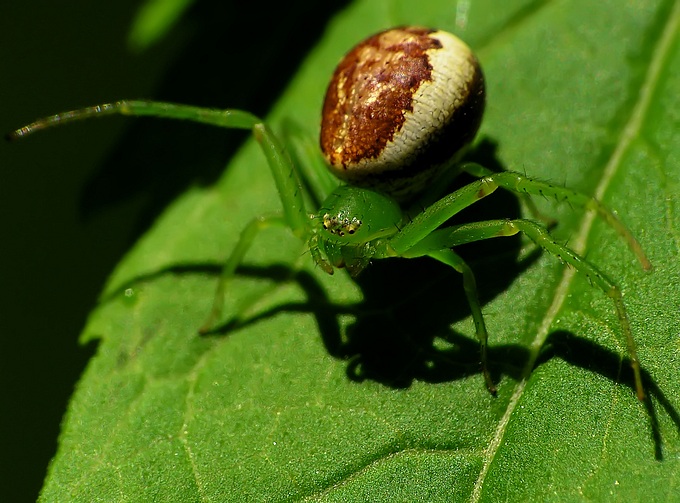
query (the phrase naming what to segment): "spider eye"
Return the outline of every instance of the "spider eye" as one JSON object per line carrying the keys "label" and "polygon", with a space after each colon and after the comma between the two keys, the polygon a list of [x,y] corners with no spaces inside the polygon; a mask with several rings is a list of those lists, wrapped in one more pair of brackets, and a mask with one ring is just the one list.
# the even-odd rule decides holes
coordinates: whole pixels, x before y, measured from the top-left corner
{"label": "spider eye", "polygon": [[339,215],[337,216],[332,216],[328,213],[324,213],[322,220],[322,224],[323,228],[332,234],[343,238],[346,234],[353,235],[360,228],[362,221],[354,217],[350,218]]}
{"label": "spider eye", "polygon": [[418,27],[401,27],[378,33],[355,46],[338,65],[328,87],[323,108],[320,141],[322,150],[332,172],[347,183],[384,192],[399,200],[409,199],[427,186],[432,179],[455,160],[463,148],[472,141],[479,127],[484,109],[484,80],[479,64],[469,47],[452,34]]}

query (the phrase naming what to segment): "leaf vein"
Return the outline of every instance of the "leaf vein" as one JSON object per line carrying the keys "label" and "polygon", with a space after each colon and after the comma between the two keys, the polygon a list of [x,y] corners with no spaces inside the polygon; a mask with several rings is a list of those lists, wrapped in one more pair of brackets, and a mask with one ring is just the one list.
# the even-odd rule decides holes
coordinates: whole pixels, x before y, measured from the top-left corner
{"label": "leaf vein", "polygon": [[[651,103],[663,67],[672,47],[672,42],[680,24],[680,1],[676,1],[670,16],[655,45],[652,58],[641,86],[637,101],[628,120],[621,133],[615,148],[605,167],[601,180],[596,189],[594,196],[598,201],[602,199],[613,178],[621,166],[622,158],[632,143],[638,136]],[[511,417],[526,387],[527,380],[538,356],[540,350],[546,339],[552,324],[567,297],[568,291],[576,271],[572,268],[564,268],[562,277],[555,291],[553,300],[542,321],[531,347],[530,355],[523,373],[523,378],[519,381],[487,449],[483,458],[483,465],[476,482],[470,500],[474,502],[480,501],[484,482],[500,446]],[[586,213],[572,246],[576,252],[582,254],[596,215],[592,213]]]}

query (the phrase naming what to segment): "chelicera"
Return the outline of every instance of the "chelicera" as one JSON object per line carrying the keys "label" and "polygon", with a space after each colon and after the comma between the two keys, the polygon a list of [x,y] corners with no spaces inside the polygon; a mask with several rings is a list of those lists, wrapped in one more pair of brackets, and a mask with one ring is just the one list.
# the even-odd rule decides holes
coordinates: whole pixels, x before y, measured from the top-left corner
{"label": "chelicera", "polygon": [[[485,102],[484,78],[477,59],[467,45],[450,33],[417,27],[401,27],[378,33],[355,46],[340,62],[328,87],[322,113],[320,147],[330,169],[344,184],[327,173],[316,173],[310,178],[307,166],[294,167],[277,136],[258,118],[241,110],[220,110],[149,101],[120,101],[67,112],[41,119],[7,135],[13,140],[51,126],[88,117],[115,114],[189,120],[222,127],[252,130],[264,153],[281,197],[282,214],[255,218],[244,230],[225,264],[218,286],[213,309],[201,331],[209,331],[219,319],[225,285],[238,268],[258,232],[272,225],[286,226],[308,245],[313,261],[324,271],[332,275],[335,268],[345,268],[355,277],[373,260],[393,257],[412,258],[427,256],[446,264],[461,274],[480,346],[482,370],[488,390],[496,392],[487,364],[487,331],[472,270],[453,249],[466,243],[523,233],[547,252],[575,268],[608,296],[613,302],[634,373],[637,397],[644,398],[639,361],[621,291],[606,274],[567,247],[556,242],[545,227],[528,219],[491,220],[448,226],[444,224],[454,215],[500,188],[520,194],[540,195],[595,211],[625,240],[646,270],[652,268],[637,240],[610,210],[590,196],[513,172],[493,172],[479,164],[458,162],[480,126]],[[476,180],[452,192],[446,192],[450,180],[462,171],[474,176]],[[316,213],[307,210],[303,191],[312,191],[311,200],[324,201]]]}

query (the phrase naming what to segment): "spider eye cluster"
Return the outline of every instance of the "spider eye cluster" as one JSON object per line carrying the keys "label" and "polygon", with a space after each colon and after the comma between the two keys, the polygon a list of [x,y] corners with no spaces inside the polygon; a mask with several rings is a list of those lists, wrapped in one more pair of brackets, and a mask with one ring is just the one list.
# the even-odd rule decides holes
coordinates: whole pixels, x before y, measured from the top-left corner
{"label": "spider eye cluster", "polygon": [[332,172],[341,179],[353,185],[383,192],[401,201],[409,199],[421,191],[444,169],[457,160],[461,152],[473,139],[481,123],[485,100],[485,91],[483,75],[477,59],[467,45],[450,33],[418,27],[400,27],[381,32],[359,43],[341,60],[334,73],[326,93],[322,114],[320,142],[322,151]]}
{"label": "spider eye cluster", "polygon": [[331,233],[340,237],[344,237],[346,235],[352,235],[362,226],[362,221],[355,217],[347,218],[349,217],[333,216],[328,213],[323,214],[322,222],[323,228]]}

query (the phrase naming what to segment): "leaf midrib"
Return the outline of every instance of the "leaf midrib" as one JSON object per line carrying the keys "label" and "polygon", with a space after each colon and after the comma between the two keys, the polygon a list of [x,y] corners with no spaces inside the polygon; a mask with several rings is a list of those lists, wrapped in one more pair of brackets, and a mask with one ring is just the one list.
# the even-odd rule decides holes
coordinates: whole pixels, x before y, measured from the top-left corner
{"label": "leaf midrib", "polygon": [[[676,1],[671,13],[652,51],[653,56],[650,62],[628,121],[621,132],[594,193],[595,199],[602,200],[611,182],[620,167],[623,156],[639,133],[649,109],[662,70],[671,50],[674,37],[680,25],[680,1]],[[483,464],[474,486],[470,501],[475,502],[480,501],[485,478],[500,447],[507,427],[517,405],[526,387],[528,377],[534,367],[540,351],[546,340],[551,326],[566,299],[572,281],[577,272],[573,267],[564,267],[561,279],[556,288],[552,302],[545,314],[530,348],[529,357],[521,378],[518,382],[504,414],[482,458]],[[582,255],[597,214],[590,211],[585,213],[574,239],[572,249]]]}

